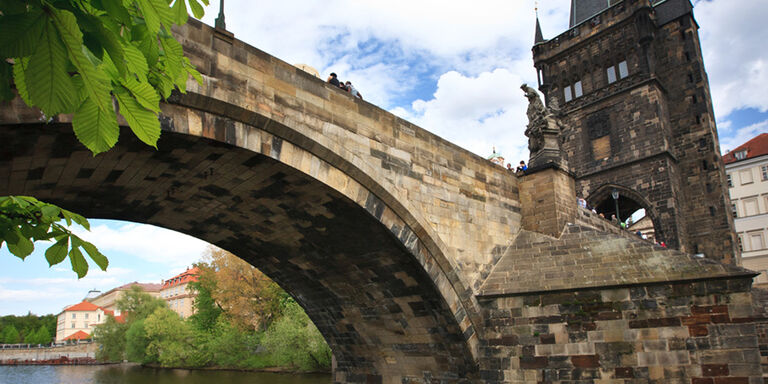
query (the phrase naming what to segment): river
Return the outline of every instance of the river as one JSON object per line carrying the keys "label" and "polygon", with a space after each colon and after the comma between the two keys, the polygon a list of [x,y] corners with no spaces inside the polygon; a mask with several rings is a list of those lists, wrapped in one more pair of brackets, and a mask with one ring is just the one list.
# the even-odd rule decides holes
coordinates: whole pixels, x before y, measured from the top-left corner
{"label": "river", "polygon": [[163,369],[147,368],[135,365],[118,364],[112,365],[52,366],[0,366],[0,384],[143,384],[149,383],[160,384],[246,384],[329,384],[331,380],[330,374],[288,374],[253,372],[173,369]]}

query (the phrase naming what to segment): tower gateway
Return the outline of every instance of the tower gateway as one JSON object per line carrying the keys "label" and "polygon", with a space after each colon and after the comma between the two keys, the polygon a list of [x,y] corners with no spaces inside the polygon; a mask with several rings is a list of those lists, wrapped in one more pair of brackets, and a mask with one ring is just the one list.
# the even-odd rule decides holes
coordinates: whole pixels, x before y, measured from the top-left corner
{"label": "tower gateway", "polygon": [[674,248],[725,262],[737,263],[739,256],[736,246],[729,201],[707,77],[703,63],[697,25],[690,0],[572,0],[569,29],[555,38],[544,40],[537,20],[533,56],[540,89],[548,105],[559,105],[565,125],[561,133],[562,149],[576,180],[576,193],[608,218],[618,211],[620,220],[643,208],[653,224],[656,239]]}

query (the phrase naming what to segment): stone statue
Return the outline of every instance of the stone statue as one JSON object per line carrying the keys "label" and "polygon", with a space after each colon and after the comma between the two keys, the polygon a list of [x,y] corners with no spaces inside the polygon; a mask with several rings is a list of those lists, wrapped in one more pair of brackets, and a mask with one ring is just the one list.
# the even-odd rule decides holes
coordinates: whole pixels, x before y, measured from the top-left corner
{"label": "stone statue", "polygon": [[538,94],[535,90],[524,83],[521,85],[521,89],[524,91],[526,98],[530,101],[527,110],[527,115],[530,123],[532,123],[536,120],[545,116],[546,114],[546,110]]}
{"label": "stone statue", "polygon": [[529,140],[528,147],[532,156],[529,161],[529,167],[534,167],[554,164],[562,169],[567,169],[567,162],[564,158],[560,147],[565,129],[562,118],[563,114],[559,107],[554,97],[550,107],[545,107],[538,93],[526,84],[522,84],[521,88],[529,102],[527,110],[527,115],[529,122],[526,128],[525,133]]}

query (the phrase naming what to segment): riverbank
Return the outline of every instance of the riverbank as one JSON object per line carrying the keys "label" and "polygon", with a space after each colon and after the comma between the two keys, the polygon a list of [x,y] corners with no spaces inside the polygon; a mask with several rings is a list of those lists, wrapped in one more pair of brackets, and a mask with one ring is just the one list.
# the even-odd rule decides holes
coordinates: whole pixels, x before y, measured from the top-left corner
{"label": "riverbank", "polygon": [[23,348],[5,349],[0,350],[0,365],[87,365],[104,364],[96,360],[97,345],[94,343],[84,343],[80,344],[48,347]]}

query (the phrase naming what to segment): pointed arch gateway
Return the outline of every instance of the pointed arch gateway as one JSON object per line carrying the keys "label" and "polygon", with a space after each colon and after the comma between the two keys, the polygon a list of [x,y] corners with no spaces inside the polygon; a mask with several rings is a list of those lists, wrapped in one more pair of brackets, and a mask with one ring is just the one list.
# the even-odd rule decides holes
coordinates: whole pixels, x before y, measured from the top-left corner
{"label": "pointed arch gateway", "polygon": [[[0,154],[0,176],[9,182],[0,182],[0,195],[15,194],[32,195],[94,218],[115,219],[155,225],[192,235],[229,251],[262,270],[296,298],[330,344],[337,361],[334,382],[388,382],[408,379],[471,378],[476,373],[477,313],[473,300],[451,260],[442,255],[440,239],[411,211],[369,175],[374,174],[365,164],[353,165],[337,155],[343,148],[330,149],[277,122],[254,114],[247,124],[235,114],[243,110],[197,95],[162,106],[163,133],[156,152],[125,131],[115,149],[95,157],[76,141],[68,123],[0,125],[0,139],[11,151]],[[188,123],[196,118],[202,122],[199,132]]]}

